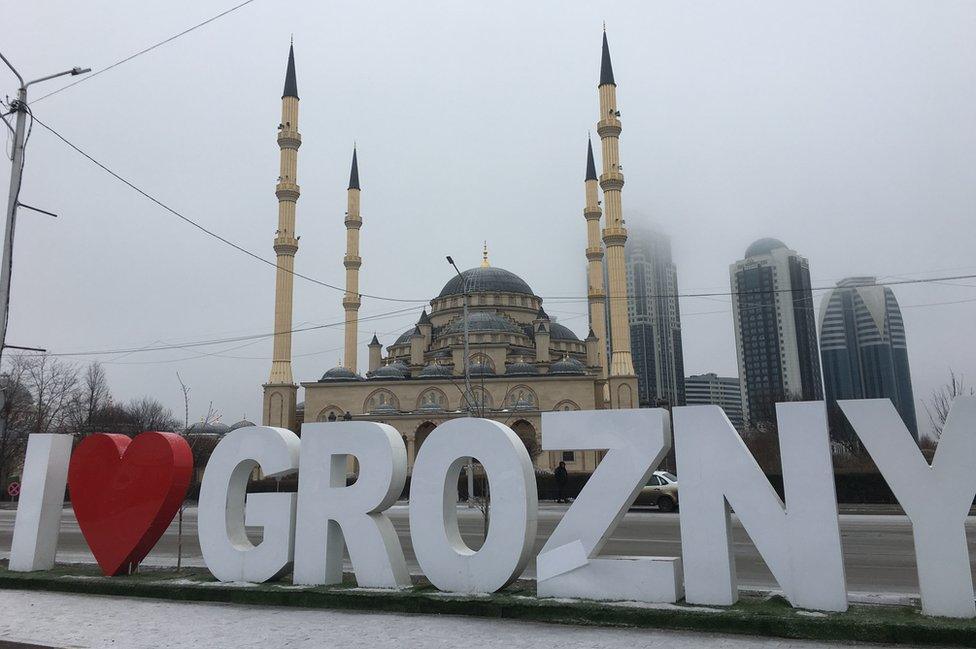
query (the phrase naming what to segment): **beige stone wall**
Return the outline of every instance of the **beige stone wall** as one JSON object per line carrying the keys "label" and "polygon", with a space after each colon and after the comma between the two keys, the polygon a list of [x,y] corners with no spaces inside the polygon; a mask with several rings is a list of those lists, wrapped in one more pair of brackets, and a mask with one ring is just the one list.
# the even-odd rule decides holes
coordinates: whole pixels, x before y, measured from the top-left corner
{"label": "beige stone wall", "polygon": [[[403,435],[408,449],[408,460],[411,467],[418,448],[428,430],[450,419],[468,415],[463,409],[463,380],[434,379],[428,380],[381,381],[377,380],[331,383],[302,383],[305,390],[305,421],[325,421],[331,411],[340,419],[347,410],[356,419],[382,422],[393,426]],[[541,448],[541,412],[553,410],[595,409],[596,380],[593,376],[540,377],[498,377],[472,381],[473,392],[486,392],[492,406],[486,416],[510,426],[522,435],[530,434],[535,436],[535,446]],[[597,453],[593,451],[575,451],[572,459],[567,460],[568,469],[575,472],[592,471],[597,463]],[[563,456],[561,451],[539,453],[534,459],[537,468],[552,470]],[[385,414],[367,412],[370,398],[379,401],[381,394],[389,403],[389,396],[397,412]],[[511,403],[524,392],[531,395],[536,405],[534,409],[514,410]],[[424,398],[434,394],[442,405],[442,411],[423,411]]]}

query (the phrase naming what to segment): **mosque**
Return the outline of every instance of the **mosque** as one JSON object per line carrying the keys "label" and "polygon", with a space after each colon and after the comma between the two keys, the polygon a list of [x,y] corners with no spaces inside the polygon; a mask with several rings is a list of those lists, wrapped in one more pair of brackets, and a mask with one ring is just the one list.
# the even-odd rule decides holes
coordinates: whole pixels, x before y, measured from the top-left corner
{"label": "mosque", "polygon": [[[511,427],[523,441],[538,469],[551,469],[563,460],[571,472],[591,472],[600,458],[598,450],[541,451],[541,418],[544,411],[637,408],[637,384],[631,357],[624,247],[628,235],[622,218],[621,195],[624,179],[620,170],[618,144],[621,125],[607,35],[603,34],[600,80],[598,85],[600,113],[596,129],[602,144],[602,174],[598,176],[591,142],[587,148],[583,217],[587,235],[586,257],[590,332],[584,340],[546,314],[542,300],[520,275],[491,265],[485,248],[481,265],[452,276],[419,316],[416,324],[386,346],[374,335],[368,347],[368,368],[360,373],[357,356],[360,257],[360,182],[357,155],[354,149],[344,222],[346,230],[346,288],[341,302],[345,313],[344,352],[342,365],[326,370],[319,380],[303,381],[304,403],[300,407],[291,365],[291,345],[294,263],[299,241],[295,233],[296,207],[301,191],[297,182],[297,152],[303,140],[298,130],[299,99],[293,46],[289,51],[278,134],[281,174],[275,191],[279,204],[278,228],[274,242],[278,268],[275,295],[275,331],[272,366],[268,382],[264,384],[263,424],[298,430],[303,421],[366,420],[386,423],[399,430],[407,446],[409,467],[430,431],[449,419],[474,415],[493,419]],[[604,254],[608,281],[604,283]]]}

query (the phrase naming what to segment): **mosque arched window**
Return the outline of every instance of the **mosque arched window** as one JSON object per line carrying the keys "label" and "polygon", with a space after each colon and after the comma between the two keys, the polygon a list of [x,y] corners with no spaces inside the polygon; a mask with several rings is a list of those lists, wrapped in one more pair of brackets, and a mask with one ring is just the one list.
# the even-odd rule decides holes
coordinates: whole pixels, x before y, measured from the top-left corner
{"label": "mosque arched window", "polygon": [[556,404],[556,406],[552,409],[555,411],[576,411],[580,410],[579,405],[574,402],[570,400],[563,400]]}
{"label": "mosque arched window", "polygon": [[532,389],[522,384],[511,389],[506,396],[505,401],[505,408],[515,410],[538,410],[538,400],[536,395]]}
{"label": "mosque arched window", "polygon": [[317,416],[315,421],[319,422],[336,421],[342,418],[345,410],[335,405],[330,405],[320,411]]}
{"label": "mosque arched window", "polygon": [[421,393],[417,402],[417,409],[427,411],[439,411],[446,410],[448,406],[448,400],[446,395],[442,390],[435,388],[430,388]]}
{"label": "mosque arched window", "polygon": [[393,413],[399,410],[399,402],[395,395],[390,391],[385,389],[381,389],[375,391],[368,396],[364,404],[364,412],[369,413]]}
{"label": "mosque arched window", "polygon": [[464,400],[465,408],[469,407],[476,412],[484,412],[493,408],[493,400],[487,390],[480,386],[473,386],[471,389],[471,396],[470,401],[466,396]]}

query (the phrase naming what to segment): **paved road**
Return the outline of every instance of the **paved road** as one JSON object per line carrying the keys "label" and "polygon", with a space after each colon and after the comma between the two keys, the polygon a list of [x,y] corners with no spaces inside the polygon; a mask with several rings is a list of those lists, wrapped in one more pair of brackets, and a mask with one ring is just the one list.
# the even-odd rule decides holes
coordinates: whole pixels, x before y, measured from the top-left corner
{"label": "paved road", "polygon": [[[851,592],[915,594],[918,589],[910,522],[902,515],[842,514],[840,518],[848,588]],[[625,516],[603,551],[607,555],[680,556],[679,514],[665,514],[651,510],[633,510]],[[734,524],[733,539],[737,571],[741,586],[749,588],[776,589],[772,576],[737,520],[733,517]],[[93,562],[70,508],[64,509],[58,559],[65,562]],[[184,518],[183,557],[185,566],[203,566],[196,534],[196,510],[188,509]],[[164,566],[175,565],[178,541],[177,525],[175,521],[145,563]],[[409,538],[407,505],[397,504],[389,512],[397,530],[412,572],[420,573]],[[565,511],[566,506],[546,503],[540,506],[536,554],[540,549]],[[483,522],[478,510],[459,506],[460,529],[467,543],[475,549],[479,544]],[[8,557],[15,512],[3,509],[0,513],[0,558]],[[976,561],[976,516],[967,520],[970,555]],[[534,563],[529,566],[525,576],[534,577]],[[976,562],[972,567],[976,579]]]}

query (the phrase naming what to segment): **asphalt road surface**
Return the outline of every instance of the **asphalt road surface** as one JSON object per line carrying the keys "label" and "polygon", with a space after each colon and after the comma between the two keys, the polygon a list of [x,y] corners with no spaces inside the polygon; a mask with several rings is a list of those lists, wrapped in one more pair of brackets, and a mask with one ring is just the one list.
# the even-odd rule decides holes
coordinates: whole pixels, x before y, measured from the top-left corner
{"label": "asphalt road surface", "polygon": [[[918,588],[911,525],[906,516],[890,514],[841,514],[840,519],[848,589],[855,593],[917,594]],[[679,514],[663,514],[653,510],[633,510],[626,515],[603,550],[603,555],[658,556],[680,556]],[[733,516],[733,538],[735,559],[740,586],[762,590],[777,589],[774,580],[745,531]],[[94,562],[71,511],[64,509],[58,555],[58,562]],[[203,566],[197,537],[196,510],[189,507],[184,515],[182,546],[183,564],[189,566]],[[177,521],[174,522],[144,563],[159,566],[175,566],[178,546]],[[410,542],[407,505],[398,503],[389,512],[400,538],[411,572],[420,573]],[[484,523],[479,510],[459,505],[459,519],[462,535],[471,548],[479,547]],[[564,513],[567,506],[541,502],[535,548],[538,552]],[[0,559],[9,557],[15,511],[0,509]],[[970,516],[966,525],[971,558],[976,559],[976,517]],[[524,576],[528,578],[534,577],[535,567],[532,561]],[[971,565],[976,579],[976,564]]]}

